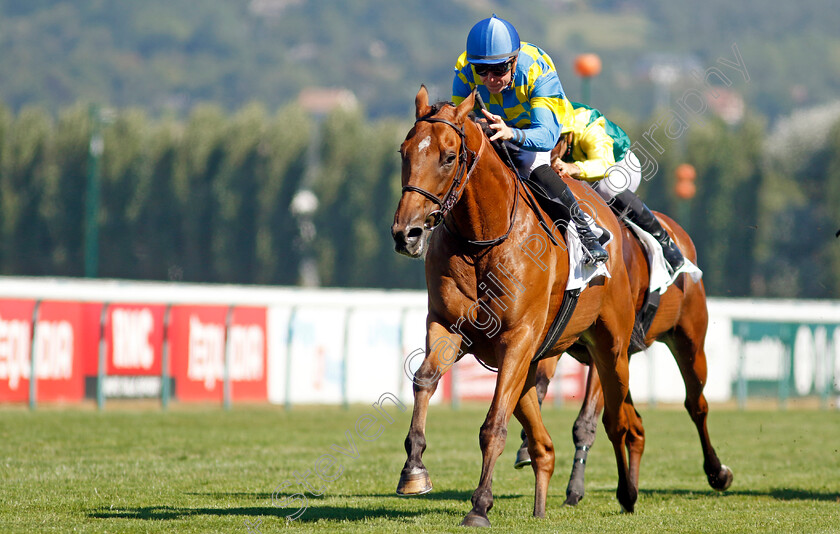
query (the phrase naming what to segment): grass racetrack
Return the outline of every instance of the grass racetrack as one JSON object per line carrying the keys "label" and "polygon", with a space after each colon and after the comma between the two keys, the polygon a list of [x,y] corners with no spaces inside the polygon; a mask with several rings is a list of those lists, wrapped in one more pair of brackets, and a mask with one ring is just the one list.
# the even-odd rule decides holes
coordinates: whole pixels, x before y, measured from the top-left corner
{"label": "grass racetrack", "polygon": [[[427,424],[428,447],[423,457],[435,487],[427,496],[400,498],[394,492],[405,457],[403,443],[411,414],[387,405],[396,422],[387,422],[376,440],[364,441],[356,433],[356,422],[373,408],[295,407],[290,413],[273,406],[235,406],[229,413],[215,407],[172,406],[168,412],[112,402],[102,414],[88,407],[43,407],[32,414],[22,407],[0,407],[2,490],[0,504],[0,532],[122,532],[235,533],[256,532],[457,532],[480,474],[478,431],[488,407],[469,403],[456,412],[447,407],[432,407]],[[601,429],[587,463],[586,496],[578,507],[562,507],[573,451],[570,435],[577,407],[545,408],[544,415],[557,450],[557,464],[549,491],[546,520],[532,519],[533,472],[511,468],[520,426],[512,421],[505,451],[497,464],[494,479],[495,505],[488,516],[496,532],[644,533],[649,532],[840,532],[840,410],[741,411],[714,406],[708,423],[720,459],[736,474],[730,490],[719,494],[708,488],[702,469],[702,457],[695,429],[682,408],[641,409],[646,429],[646,450],[642,464],[639,497],[634,515],[621,514],[615,497],[616,469],[611,445]],[[321,498],[307,494],[308,508],[298,520],[286,523],[285,516],[297,510],[272,506],[271,492],[279,485],[313,469],[320,455],[332,454],[341,464],[320,467],[336,479],[326,484]],[[353,459],[336,451],[333,446],[349,449]],[[323,484],[319,479],[308,479],[316,490]],[[284,494],[301,491],[290,483]]]}

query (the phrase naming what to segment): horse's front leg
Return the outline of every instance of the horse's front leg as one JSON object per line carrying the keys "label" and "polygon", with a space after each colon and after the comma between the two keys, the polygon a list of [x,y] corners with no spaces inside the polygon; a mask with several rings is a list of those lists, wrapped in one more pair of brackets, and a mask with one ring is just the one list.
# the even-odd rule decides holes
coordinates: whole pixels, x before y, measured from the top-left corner
{"label": "horse's front leg", "polygon": [[491,526],[487,514],[493,505],[492,484],[492,477],[496,461],[504,449],[507,433],[507,425],[522,392],[528,375],[533,347],[529,335],[523,331],[512,331],[504,334],[496,352],[496,360],[499,364],[496,386],[490,408],[478,435],[482,452],[482,468],[479,484],[472,497],[473,508],[465,517],[460,525],[467,526]]}
{"label": "horse's front leg", "polygon": [[534,378],[537,366],[531,365],[524,389],[514,414],[523,426],[528,438],[529,457],[534,457],[532,465],[535,476],[535,495],[533,516],[541,518],[545,517],[545,510],[548,485],[554,470],[555,458],[553,443],[542,421],[537,389]]}
{"label": "horse's front leg", "polygon": [[421,495],[432,491],[432,483],[427,470],[422,461],[422,455],[426,448],[425,427],[429,402],[436,389],[440,379],[457,360],[460,354],[460,336],[451,334],[440,323],[430,322],[427,335],[426,357],[415,374],[413,380],[414,404],[410,427],[405,442],[407,459],[402,470],[396,493],[400,495]]}

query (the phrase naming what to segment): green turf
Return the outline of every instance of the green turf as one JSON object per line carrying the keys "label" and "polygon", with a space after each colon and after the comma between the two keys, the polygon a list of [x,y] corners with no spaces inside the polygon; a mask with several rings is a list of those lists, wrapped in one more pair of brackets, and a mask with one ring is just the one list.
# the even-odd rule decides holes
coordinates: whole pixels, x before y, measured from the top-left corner
{"label": "green turf", "polygon": [[[286,412],[280,407],[236,407],[228,413],[218,409],[175,406],[166,413],[111,404],[103,414],[87,409],[42,408],[32,414],[20,408],[0,407],[0,467],[3,485],[0,500],[0,532],[248,532],[245,522],[261,522],[254,532],[457,532],[480,474],[479,431],[487,406],[466,404],[460,411],[433,407],[427,426],[428,448],[424,457],[435,487],[430,495],[400,499],[393,493],[405,458],[403,447],[410,412],[400,413],[375,441],[366,442],[355,436],[355,422],[372,408],[305,407]],[[621,515],[615,496],[616,475],[612,449],[602,430],[589,457],[585,500],[575,508],[562,507],[573,449],[570,439],[574,410],[546,408],[545,417],[557,450],[557,467],[550,487],[546,520],[532,519],[533,475],[530,469],[514,470],[511,465],[520,427],[513,422],[509,442],[494,475],[495,505],[489,516],[495,530],[503,532],[604,532],[615,533],[680,532],[839,532],[840,520],[840,410],[739,411],[720,409],[713,411],[709,425],[719,456],[736,474],[731,490],[718,495],[706,485],[697,435],[685,412],[676,409],[642,410],[648,436],[635,515]],[[277,485],[312,467],[319,456],[332,452],[341,459],[343,473],[326,487],[324,497],[309,497],[308,508],[299,520],[287,524],[284,517],[295,510],[273,507],[270,494]],[[358,457],[351,460],[333,451],[332,444],[347,446],[346,430],[354,433]]]}

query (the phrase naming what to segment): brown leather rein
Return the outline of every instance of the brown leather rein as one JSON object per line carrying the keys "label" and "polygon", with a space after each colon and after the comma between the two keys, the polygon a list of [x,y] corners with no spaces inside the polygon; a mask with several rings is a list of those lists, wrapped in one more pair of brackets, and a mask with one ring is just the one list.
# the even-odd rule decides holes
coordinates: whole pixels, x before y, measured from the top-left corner
{"label": "brown leather rein", "polygon": [[[516,191],[514,195],[514,201],[511,211],[509,228],[502,236],[489,240],[472,240],[464,237],[457,229],[451,230],[447,224],[445,218],[457,203],[473,172],[484,148],[485,139],[483,137],[481,146],[476,153],[467,147],[464,129],[447,120],[434,117],[421,117],[415,121],[415,124],[421,122],[437,122],[445,124],[453,128],[458,134],[461,139],[461,147],[458,158],[458,167],[455,178],[442,199],[430,192],[417,186],[409,185],[403,186],[402,193],[409,191],[419,193],[441,207],[430,214],[434,219],[433,225],[427,225],[427,229],[434,230],[442,221],[446,230],[461,241],[471,245],[480,246],[489,246],[498,244],[507,239],[514,225],[518,200],[518,178],[514,177]],[[472,163],[468,162],[472,157]]]}

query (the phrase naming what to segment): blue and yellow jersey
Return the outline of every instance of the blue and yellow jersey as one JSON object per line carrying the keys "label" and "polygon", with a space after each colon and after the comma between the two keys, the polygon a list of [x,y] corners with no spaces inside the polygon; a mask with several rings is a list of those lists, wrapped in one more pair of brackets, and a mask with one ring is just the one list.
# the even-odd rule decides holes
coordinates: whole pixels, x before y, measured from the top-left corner
{"label": "blue and yellow jersey", "polygon": [[604,117],[600,111],[580,103],[571,102],[574,112],[574,119],[564,126],[563,132],[574,131],[574,137],[571,156],[575,163],[581,170],[580,179],[592,182],[602,179],[609,168],[617,162],[622,160],[630,149],[631,143],[626,133],[618,126]]}
{"label": "blue and yellow jersey", "polygon": [[466,52],[462,53],[455,65],[455,76],[453,81],[452,100],[456,105],[462,102],[476,87],[490,112],[502,117],[505,122],[514,129],[514,142],[525,150],[536,151],[549,151],[555,146],[564,123],[571,120],[573,112],[570,102],[566,99],[563,88],[551,59],[542,49],[522,41],[514,75],[510,86],[498,94],[491,94],[466,58]]}

